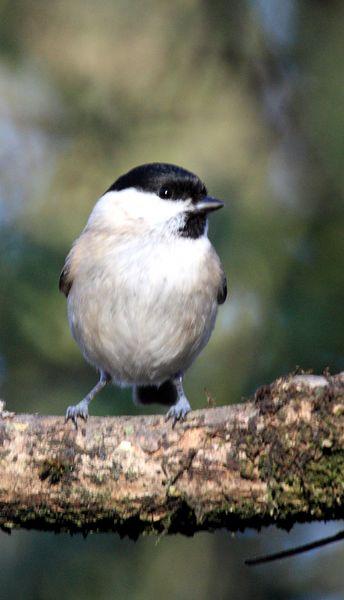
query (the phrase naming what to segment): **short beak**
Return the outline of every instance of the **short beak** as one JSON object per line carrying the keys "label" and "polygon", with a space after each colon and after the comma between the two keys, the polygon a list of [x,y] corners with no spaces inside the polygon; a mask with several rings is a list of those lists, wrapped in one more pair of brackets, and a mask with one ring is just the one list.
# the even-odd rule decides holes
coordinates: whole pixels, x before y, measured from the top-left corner
{"label": "short beak", "polygon": [[221,208],[225,205],[224,204],[223,202],[217,199],[210,196],[206,196],[201,200],[199,201],[194,204],[194,208],[195,212],[204,213],[212,212]]}

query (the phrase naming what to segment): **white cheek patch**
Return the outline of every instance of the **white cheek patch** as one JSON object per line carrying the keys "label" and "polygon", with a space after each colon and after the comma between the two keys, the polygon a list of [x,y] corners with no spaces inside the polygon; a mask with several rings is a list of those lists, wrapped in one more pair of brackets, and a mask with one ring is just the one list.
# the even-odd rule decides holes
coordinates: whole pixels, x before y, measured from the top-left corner
{"label": "white cheek patch", "polygon": [[135,188],[130,188],[120,191],[112,191],[108,192],[102,196],[95,206],[90,216],[88,225],[104,225],[117,227],[137,220],[145,223],[151,227],[157,227],[175,219],[179,223],[183,218],[183,214],[185,214],[185,208],[188,201],[179,200],[181,201],[163,200],[153,193],[140,191]]}

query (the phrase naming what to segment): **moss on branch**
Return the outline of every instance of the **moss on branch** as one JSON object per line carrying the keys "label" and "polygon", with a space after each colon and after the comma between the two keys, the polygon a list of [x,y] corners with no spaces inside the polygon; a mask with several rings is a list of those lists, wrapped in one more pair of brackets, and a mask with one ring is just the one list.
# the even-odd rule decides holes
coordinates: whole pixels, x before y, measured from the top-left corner
{"label": "moss on branch", "polygon": [[178,423],[174,428],[160,416],[104,418],[92,418],[77,431],[60,417],[9,414],[2,405],[0,415],[0,526],[7,530],[16,527],[82,532],[111,530],[134,538],[143,533],[182,533],[191,535],[197,531],[224,527],[234,530],[273,524],[289,529],[295,522],[344,518],[344,374],[333,376],[298,375],[281,378],[257,391],[253,400],[244,404],[192,412],[184,423]]}

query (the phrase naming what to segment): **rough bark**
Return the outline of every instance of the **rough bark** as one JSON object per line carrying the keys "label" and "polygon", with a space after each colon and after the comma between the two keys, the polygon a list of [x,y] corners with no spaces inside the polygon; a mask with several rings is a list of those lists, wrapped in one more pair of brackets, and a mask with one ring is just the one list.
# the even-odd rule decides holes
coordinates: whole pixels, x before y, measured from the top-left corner
{"label": "rough bark", "polygon": [[257,390],[254,400],[237,405],[195,411],[174,427],[161,416],[91,418],[76,431],[70,422],[65,425],[63,417],[12,414],[2,409],[0,421],[0,526],[5,529],[19,527],[87,532],[111,530],[134,537],[144,532],[192,534],[197,531],[224,527],[233,530],[272,524],[287,528],[300,521],[344,518],[344,373],[334,376],[289,376]]}

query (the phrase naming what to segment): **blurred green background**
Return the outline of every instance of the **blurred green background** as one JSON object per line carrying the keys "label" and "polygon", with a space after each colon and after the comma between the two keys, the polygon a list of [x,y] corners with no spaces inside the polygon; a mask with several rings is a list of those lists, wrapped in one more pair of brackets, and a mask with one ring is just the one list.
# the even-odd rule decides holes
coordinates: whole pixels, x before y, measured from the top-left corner
{"label": "blurred green background", "polygon": [[[344,297],[343,264],[344,134],[343,3],[339,1],[256,0],[235,2],[220,0],[148,1],[95,0],[1,0],[0,13],[0,384],[9,410],[63,414],[67,405],[78,402],[96,381],[96,374],[86,365],[68,330],[65,300],[57,291],[59,273],[72,241],[81,230],[96,199],[122,172],[147,161],[170,161],[194,171],[206,182],[210,193],[226,200],[226,208],[210,220],[210,235],[224,263],[229,282],[229,300],[221,308],[213,338],[186,378],[186,390],[194,408],[206,405],[205,387],[220,405],[240,401],[260,385],[299,366],[319,372],[328,366],[333,373],[343,368]],[[228,532],[206,533],[190,538],[141,539],[135,543],[110,534],[82,537],[17,531],[10,537],[0,533],[0,597],[21,599],[89,598],[170,599],[197,598],[336,600],[344,597],[343,545],[334,546],[271,566],[249,569],[242,564],[246,557],[334,533],[340,524],[296,526],[289,535],[273,528],[232,537]],[[128,391],[111,388],[102,393],[92,405],[91,414],[133,414],[141,411],[133,406]]]}

